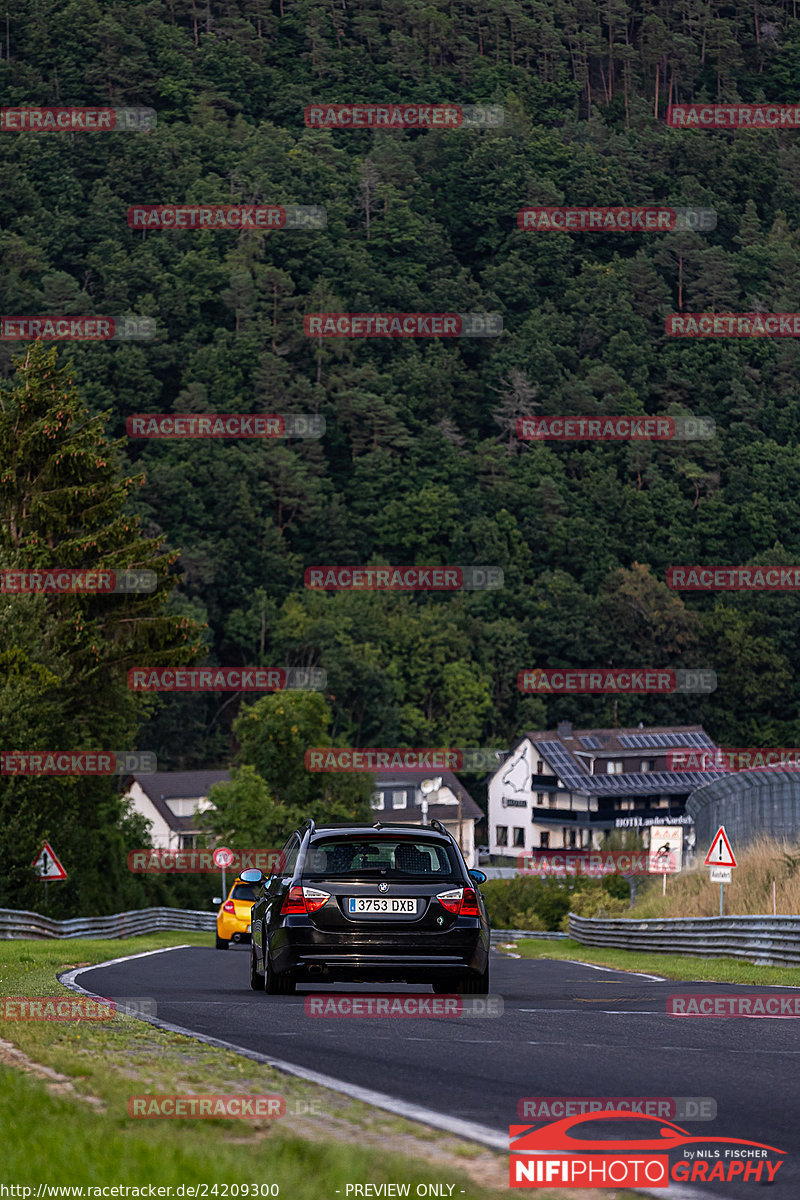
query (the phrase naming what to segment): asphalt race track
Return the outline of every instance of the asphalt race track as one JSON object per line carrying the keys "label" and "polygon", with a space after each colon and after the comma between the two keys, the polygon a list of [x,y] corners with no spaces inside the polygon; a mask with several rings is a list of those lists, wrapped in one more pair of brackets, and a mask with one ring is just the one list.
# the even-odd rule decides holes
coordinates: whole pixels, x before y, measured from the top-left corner
{"label": "asphalt race track", "polygon": [[[679,992],[746,992],[742,985],[684,984],[560,961],[511,959],[493,952],[491,992],[504,998],[504,1015],[499,1018],[382,1018],[336,1019],[307,1017],[304,1008],[304,992],[428,991],[397,986],[335,986],[303,989],[294,997],[269,997],[248,988],[248,948],[223,951],[189,946],[69,974],[63,981],[107,998],[148,997],[156,1000],[158,1020],[209,1037],[493,1131],[505,1143],[510,1123],[524,1123],[515,1106],[522,1096],[714,1097],[718,1109],[716,1121],[677,1121],[694,1135],[711,1134],[755,1140],[787,1151],[787,1157],[767,1195],[794,1200],[800,1196],[800,1019],[785,1018],[677,1018],[666,1015],[666,996]],[[651,1195],[745,1198],[764,1194],[756,1182],[672,1185]]]}

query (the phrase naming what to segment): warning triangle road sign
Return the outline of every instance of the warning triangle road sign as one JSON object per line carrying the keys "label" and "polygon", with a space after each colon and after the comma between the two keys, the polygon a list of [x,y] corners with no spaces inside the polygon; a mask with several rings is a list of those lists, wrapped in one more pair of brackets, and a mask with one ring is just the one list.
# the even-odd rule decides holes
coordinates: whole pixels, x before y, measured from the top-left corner
{"label": "warning triangle road sign", "polygon": [[63,866],[55,855],[49,843],[45,841],[37,857],[32,864],[42,881],[48,882],[67,879],[67,874]]}
{"label": "warning triangle road sign", "polygon": [[704,865],[711,866],[721,866],[736,867],[737,863],[726,834],[725,827],[721,826],[713,838],[711,846],[705,859]]}

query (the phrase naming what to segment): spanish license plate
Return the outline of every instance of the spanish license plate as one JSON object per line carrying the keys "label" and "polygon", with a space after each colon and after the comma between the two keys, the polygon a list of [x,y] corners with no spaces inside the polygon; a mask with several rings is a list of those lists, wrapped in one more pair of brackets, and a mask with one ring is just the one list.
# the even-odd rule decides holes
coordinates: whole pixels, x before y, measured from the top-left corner
{"label": "spanish license plate", "polygon": [[417,899],[351,897],[348,901],[348,913],[355,914],[383,913],[390,914],[416,914]]}

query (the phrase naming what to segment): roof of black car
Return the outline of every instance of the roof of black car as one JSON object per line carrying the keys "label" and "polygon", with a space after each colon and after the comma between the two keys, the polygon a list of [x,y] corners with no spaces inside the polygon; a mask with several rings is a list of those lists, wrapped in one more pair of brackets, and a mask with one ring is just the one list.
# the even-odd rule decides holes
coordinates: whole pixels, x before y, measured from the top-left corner
{"label": "roof of black car", "polygon": [[313,840],[323,835],[350,833],[357,836],[379,837],[384,835],[395,836],[402,833],[414,833],[417,837],[421,836],[439,840],[450,841],[449,835],[433,828],[412,823],[405,824],[392,822],[378,825],[333,824],[322,826],[317,825],[311,836]]}

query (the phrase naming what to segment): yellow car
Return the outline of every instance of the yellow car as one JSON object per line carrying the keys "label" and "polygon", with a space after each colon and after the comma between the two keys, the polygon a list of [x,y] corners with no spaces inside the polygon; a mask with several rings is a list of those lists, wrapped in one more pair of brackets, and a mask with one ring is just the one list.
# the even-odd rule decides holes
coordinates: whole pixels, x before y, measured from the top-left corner
{"label": "yellow car", "polygon": [[[249,943],[251,939],[251,910],[255,896],[253,886],[237,877],[232,884],[228,897],[221,906],[217,914],[216,949],[227,949],[231,941],[238,943]],[[216,898],[215,903],[221,902]]]}

